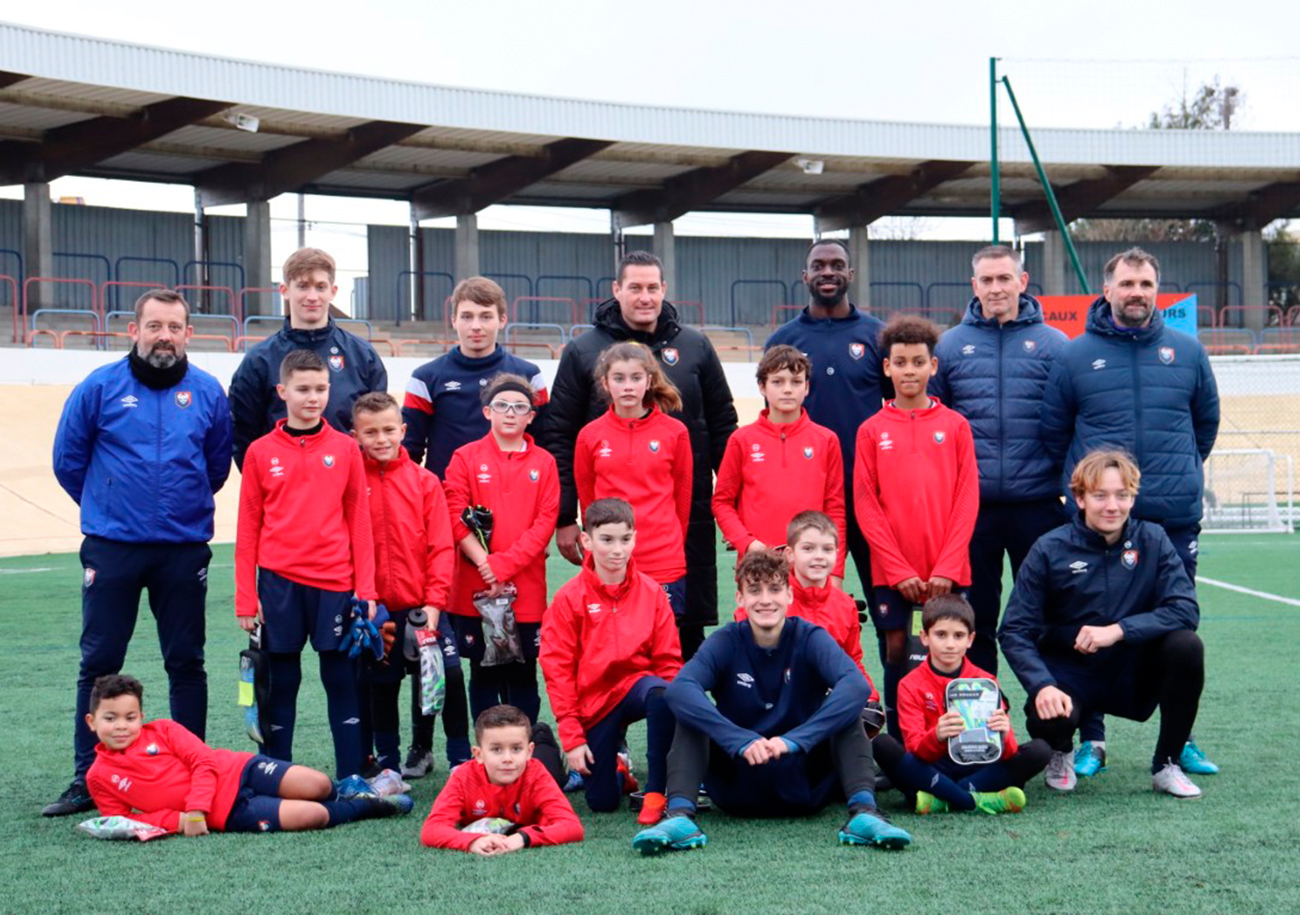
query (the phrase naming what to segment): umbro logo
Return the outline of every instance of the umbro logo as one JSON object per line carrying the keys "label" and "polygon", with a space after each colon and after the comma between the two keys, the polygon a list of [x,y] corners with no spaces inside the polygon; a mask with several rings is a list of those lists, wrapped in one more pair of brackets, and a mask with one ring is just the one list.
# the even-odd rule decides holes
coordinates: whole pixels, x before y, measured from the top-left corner
{"label": "umbro logo", "polygon": [[120,402],[124,407],[131,408],[136,408],[139,402],[138,398],[129,394],[122,398]]}
{"label": "umbro logo", "polygon": [[962,355],[972,355],[975,351],[976,347],[972,344],[965,344],[961,349]]}
{"label": "umbro logo", "polygon": [[1087,562],[1080,560],[1072,563],[1069,566],[1073,574],[1080,574],[1086,572],[1089,566]]}
{"label": "umbro logo", "polygon": [[602,610],[602,605],[597,602],[586,605],[586,609],[588,610],[589,614],[594,614]]}
{"label": "umbro logo", "polygon": [[454,381],[447,381],[444,386],[444,390],[449,391],[459,391],[461,388],[461,383],[453,380]]}
{"label": "umbro logo", "polygon": [[754,678],[750,674],[742,672],[737,674],[736,680],[737,684],[746,688],[753,688]]}
{"label": "umbro logo", "polygon": [[1091,366],[1093,370],[1099,370],[1105,368],[1107,363],[1104,358],[1100,358],[1091,362]]}

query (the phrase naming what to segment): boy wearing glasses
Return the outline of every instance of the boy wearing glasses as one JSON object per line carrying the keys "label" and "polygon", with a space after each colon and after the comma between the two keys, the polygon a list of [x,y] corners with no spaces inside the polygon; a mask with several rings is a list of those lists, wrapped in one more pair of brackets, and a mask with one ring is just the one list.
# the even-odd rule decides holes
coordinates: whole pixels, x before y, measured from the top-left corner
{"label": "boy wearing glasses", "polygon": [[[470,659],[469,697],[473,718],[494,705],[509,704],[523,710],[535,726],[540,705],[536,668],[541,624],[547,601],[545,554],[558,514],[560,493],[555,461],[548,452],[536,446],[526,429],[535,417],[536,392],[526,379],[516,374],[499,374],[482,388],[482,414],[491,426],[487,435],[456,450],[447,468],[445,487],[454,540],[459,548],[448,615],[461,657]],[[524,661],[487,667],[482,664],[485,646],[482,621],[473,599],[478,592],[499,596],[509,584],[515,587],[513,609]],[[467,507],[491,512],[491,530],[486,547],[461,517]]]}

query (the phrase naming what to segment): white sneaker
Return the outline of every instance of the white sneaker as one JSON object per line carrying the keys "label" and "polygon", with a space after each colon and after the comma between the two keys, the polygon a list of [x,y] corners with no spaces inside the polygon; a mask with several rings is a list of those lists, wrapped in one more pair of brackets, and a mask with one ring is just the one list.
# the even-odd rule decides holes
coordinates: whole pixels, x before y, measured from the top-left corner
{"label": "white sneaker", "polygon": [[1165,793],[1180,798],[1189,799],[1201,797],[1203,791],[1190,781],[1180,766],[1173,762],[1167,762],[1161,770],[1152,776],[1152,790],[1158,793]]}
{"label": "white sneaker", "polygon": [[1053,752],[1045,771],[1045,783],[1048,788],[1060,792],[1069,792],[1075,790],[1077,783],[1077,776],[1074,770],[1072,754],[1068,752]]}

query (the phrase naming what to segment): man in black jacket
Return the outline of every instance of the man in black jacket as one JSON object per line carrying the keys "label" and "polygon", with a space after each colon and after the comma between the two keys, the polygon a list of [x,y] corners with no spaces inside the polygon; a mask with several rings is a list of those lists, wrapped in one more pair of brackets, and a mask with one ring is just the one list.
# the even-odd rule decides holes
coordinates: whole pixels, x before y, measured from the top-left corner
{"label": "man in black jacket", "polygon": [[556,373],[546,418],[538,434],[538,442],[556,458],[561,482],[561,504],[556,536],[558,549],[571,563],[580,564],[583,556],[577,541],[578,502],[573,473],[575,439],[583,426],[606,410],[592,375],[600,353],[611,344],[630,340],[648,345],[682,395],[683,410],[672,415],[684,423],[689,431],[694,461],[692,507],[686,543],[687,579],[687,608],[679,624],[684,659],[690,657],[703,639],[703,627],[717,623],[716,535],[711,509],[712,475],[720,464],[728,438],[737,429],[737,416],[720,359],[704,333],[680,323],[675,308],[666,301],[661,261],[649,252],[637,251],[626,254],[620,263],[612,299],[598,306],[594,328],[576,337],[565,348]]}
{"label": "man in black jacket", "polygon": [[330,316],[330,306],[337,291],[334,259],[321,249],[302,248],[289,257],[284,266],[284,281],[278,289],[288,309],[283,328],[249,350],[237,368],[230,383],[229,397],[233,426],[235,463],[242,469],[243,457],[251,442],[271,431],[277,420],[285,416],[285,403],[276,393],[281,361],[293,349],[308,349],[317,353],[330,369],[330,398],[323,418],[333,427],[345,433],[351,431],[351,406],[362,393],[387,390],[387,372],[372,344],[338,327]]}

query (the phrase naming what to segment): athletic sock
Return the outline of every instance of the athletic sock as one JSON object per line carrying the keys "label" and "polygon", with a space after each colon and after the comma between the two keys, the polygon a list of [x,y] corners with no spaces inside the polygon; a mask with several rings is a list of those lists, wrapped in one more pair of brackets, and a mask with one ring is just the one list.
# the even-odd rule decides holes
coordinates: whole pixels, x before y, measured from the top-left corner
{"label": "athletic sock", "polygon": [[374,731],[374,738],[377,757],[377,763],[381,769],[392,769],[397,770],[401,768],[400,747],[400,733],[396,731]]}
{"label": "athletic sock", "polygon": [[275,759],[291,759],[296,716],[296,700],[301,681],[301,653],[271,653],[269,667],[269,686],[267,692],[268,716],[271,722],[270,732],[264,735],[266,740],[262,752]]}
{"label": "athletic sock", "polygon": [[665,817],[680,816],[687,816],[693,819],[697,813],[697,806],[694,800],[687,798],[674,796],[669,798],[667,804],[665,812]]}
{"label": "athletic sock", "polygon": [[341,779],[359,772],[363,761],[363,752],[360,733],[360,721],[353,660],[338,651],[324,651],[319,653],[320,675],[326,696],[328,720],[333,739],[336,761],[336,777]]}
{"label": "athletic sock", "polygon": [[368,797],[358,797],[344,800],[322,801],[329,814],[328,828],[359,820],[391,816],[398,812],[398,808],[380,798]]}
{"label": "athletic sock", "polygon": [[848,799],[847,804],[850,814],[854,814],[868,810],[875,810],[877,807],[875,795],[872,791],[855,791]]}

